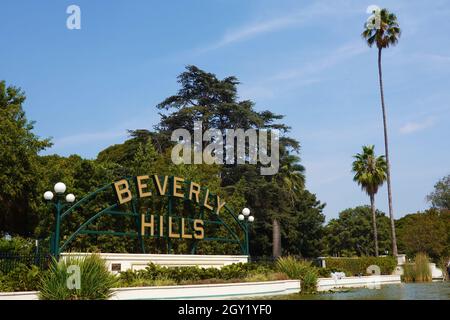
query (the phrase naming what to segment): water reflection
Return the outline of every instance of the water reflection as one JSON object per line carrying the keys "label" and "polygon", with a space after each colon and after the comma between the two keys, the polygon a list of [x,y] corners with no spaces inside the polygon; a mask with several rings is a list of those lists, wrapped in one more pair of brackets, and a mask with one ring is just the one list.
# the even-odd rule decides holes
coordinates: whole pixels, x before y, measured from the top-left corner
{"label": "water reflection", "polygon": [[450,282],[436,282],[432,283],[407,283],[388,285],[383,285],[376,289],[363,288],[359,289],[351,289],[344,291],[329,293],[323,293],[308,295],[303,295],[297,294],[284,296],[272,297],[276,299],[311,300],[450,300]]}

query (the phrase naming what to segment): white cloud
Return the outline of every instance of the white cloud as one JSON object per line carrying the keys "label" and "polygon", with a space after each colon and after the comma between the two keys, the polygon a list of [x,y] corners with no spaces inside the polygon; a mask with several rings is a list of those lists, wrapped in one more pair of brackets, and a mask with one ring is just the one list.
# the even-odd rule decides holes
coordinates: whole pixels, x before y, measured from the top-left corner
{"label": "white cloud", "polygon": [[406,124],[401,127],[400,128],[400,133],[405,134],[409,134],[426,129],[433,126],[435,123],[435,118],[431,117],[427,117],[421,121],[411,122],[406,123]]}
{"label": "white cloud", "polygon": [[315,60],[305,62],[299,67],[291,67],[268,76],[264,77],[262,81],[249,81],[249,83],[254,83],[254,85],[247,85],[243,84],[240,92],[240,96],[246,98],[264,98],[276,96],[277,92],[281,90],[283,91],[290,90],[318,83],[321,81],[320,75],[329,69],[343,62],[353,58],[365,52],[370,49],[362,42],[354,42],[346,44],[323,56]]}
{"label": "white cloud", "polygon": [[242,27],[242,28],[226,33],[223,37],[214,47],[216,48],[220,47],[236,42],[250,38],[259,34],[264,33],[270,32],[285,28],[296,24],[300,22],[300,17],[282,17],[274,19]]}
{"label": "white cloud", "polygon": [[302,78],[313,74],[317,74],[344,61],[354,57],[369,50],[365,44],[361,42],[345,44],[329,54],[320,58],[316,60],[310,61],[304,65],[299,68],[293,69],[289,69],[281,72],[272,77],[271,76],[271,80],[277,81],[282,80],[288,80]]}
{"label": "white cloud", "polygon": [[224,35],[216,42],[197,51],[203,52],[216,49],[238,42],[250,39],[259,35],[284,29],[295,27],[310,22],[327,21],[339,12],[339,16],[341,17],[348,14],[360,13],[361,11],[359,7],[349,4],[343,6],[340,4],[327,1],[319,1],[315,0],[313,4],[307,7],[297,8],[281,15],[264,20],[261,20],[248,24],[226,31]]}
{"label": "white cloud", "polygon": [[202,53],[220,48],[238,42],[250,39],[258,35],[265,33],[272,32],[297,25],[302,21],[300,16],[290,15],[292,16],[279,17],[263,21],[258,22],[227,31],[221,38],[221,39],[214,43],[201,48],[194,51],[198,53]]}

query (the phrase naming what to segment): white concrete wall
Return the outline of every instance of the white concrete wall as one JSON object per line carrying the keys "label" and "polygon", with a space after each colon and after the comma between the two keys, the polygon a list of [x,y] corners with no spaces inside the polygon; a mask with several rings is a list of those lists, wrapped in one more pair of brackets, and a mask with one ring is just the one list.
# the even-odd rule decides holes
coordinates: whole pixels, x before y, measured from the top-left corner
{"label": "white concrete wall", "polygon": [[0,300],[39,300],[38,295],[38,291],[27,291],[25,292],[4,292],[6,293],[1,292],[0,295]]}
{"label": "white concrete wall", "polygon": [[[135,270],[144,269],[150,263],[171,267],[180,266],[196,266],[206,268],[212,267],[219,268],[223,266],[235,263],[244,263],[248,262],[248,256],[242,255],[187,255],[165,254],[133,254],[111,253],[98,253],[106,262],[109,270],[115,273],[112,269],[112,264],[120,264],[121,268],[121,271],[130,270]],[[62,258],[69,256],[82,257],[90,254],[88,253],[61,253]]]}
{"label": "white concrete wall", "polygon": [[185,285],[171,286],[149,287],[122,288],[116,289],[112,300],[156,299],[161,300],[200,300],[227,299],[247,297],[253,297],[291,294],[300,292],[300,280],[283,280],[281,281],[249,282],[245,283],[214,284],[198,285]]}
{"label": "white concrete wall", "polygon": [[404,254],[398,254],[397,257],[397,265],[404,265],[406,262],[406,255]]}
{"label": "white concrete wall", "polygon": [[[272,295],[282,295],[296,293],[300,292],[300,281],[296,280],[283,280],[279,281],[254,282],[240,283],[218,284],[171,286],[120,288],[113,289],[114,293],[111,300],[136,300],[140,299],[179,300],[195,300],[226,299],[263,296]],[[38,292],[31,292],[0,293],[0,300],[38,300]]]}
{"label": "white concrete wall", "polygon": [[[252,282],[242,283],[216,284],[194,285],[172,286],[120,288],[114,289],[114,294],[112,300],[154,299],[170,299],[174,300],[179,299],[185,300],[192,299],[223,299],[264,296],[273,295],[283,295],[301,292],[300,280],[282,280],[280,281]],[[400,276],[396,275],[383,275],[379,276],[346,277],[341,279],[323,278],[318,278],[317,291],[326,291],[334,289],[347,288],[359,288],[363,287],[372,288],[387,284],[401,284]],[[38,300],[38,292],[14,292],[12,293],[0,293],[0,300]]]}
{"label": "white concrete wall", "polygon": [[401,283],[401,279],[400,275],[375,275],[371,276],[351,277],[345,277],[340,279],[326,278],[319,278],[317,288],[318,291],[326,291],[334,289],[347,288],[358,288],[362,287],[375,288],[378,286],[386,284],[397,284]]}
{"label": "white concrete wall", "polygon": [[431,272],[433,280],[434,279],[443,279],[443,270],[439,269],[441,268],[436,267],[436,264],[434,263],[430,263],[429,265]]}

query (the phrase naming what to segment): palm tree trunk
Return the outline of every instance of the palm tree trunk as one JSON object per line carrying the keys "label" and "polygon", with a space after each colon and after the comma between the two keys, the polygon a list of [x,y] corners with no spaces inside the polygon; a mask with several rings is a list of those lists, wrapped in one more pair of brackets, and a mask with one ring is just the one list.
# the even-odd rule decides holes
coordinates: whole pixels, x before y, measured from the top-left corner
{"label": "palm tree trunk", "polygon": [[373,232],[374,238],[375,252],[375,256],[378,257],[379,255],[378,238],[377,231],[376,216],[375,203],[375,199],[374,195],[370,195],[371,209],[372,216]]}
{"label": "palm tree trunk", "polygon": [[281,256],[281,239],[280,226],[278,220],[274,219],[273,220],[273,226],[272,224],[273,230],[273,256],[275,259]]}
{"label": "palm tree trunk", "polygon": [[392,203],[392,195],[390,173],[390,165],[388,147],[387,122],[386,117],[383,88],[382,73],[381,58],[382,48],[378,48],[378,61],[379,81],[381,100],[383,118],[384,130],[385,154],[387,166],[387,177],[388,197],[389,213],[391,225],[392,247],[392,253],[394,257],[397,257],[398,252],[397,251],[397,245],[395,227],[394,217]]}

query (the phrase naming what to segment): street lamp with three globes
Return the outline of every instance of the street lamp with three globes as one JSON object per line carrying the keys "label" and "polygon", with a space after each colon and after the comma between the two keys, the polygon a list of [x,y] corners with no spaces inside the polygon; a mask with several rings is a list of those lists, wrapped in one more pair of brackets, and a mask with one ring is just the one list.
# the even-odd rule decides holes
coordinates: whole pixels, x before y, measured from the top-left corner
{"label": "street lamp with three globes", "polygon": [[[58,258],[59,254],[59,242],[60,234],[61,216],[62,210],[66,207],[71,205],[75,200],[75,195],[71,193],[67,194],[65,198],[66,203],[63,203],[62,199],[64,198],[64,194],[66,190],[66,186],[63,182],[59,182],[54,185],[54,190],[56,194],[56,199],[52,202],[56,209],[55,220],[55,231],[51,240],[51,251],[52,255]],[[44,199],[47,201],[52,201],[55,196],[52,191],[46,191],[44,194]]]}
{"label": "street lamp with three globes", "polygon": [[250,215],[250,209],[248,208],[244,208],[242,211],[242,213],[238,215],[238,217],[239,221],[243,221],[244,222],[245,232],[246,252],[247,255],[249,255],[249,233],[248,231],[249,223],[253,223],[254,221],[254,216]]}

